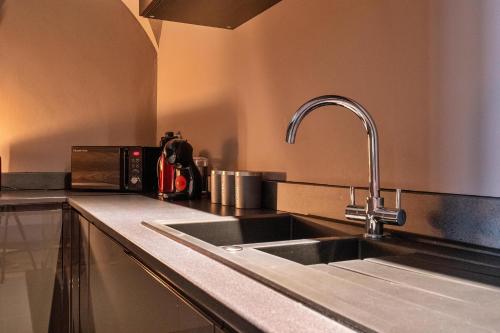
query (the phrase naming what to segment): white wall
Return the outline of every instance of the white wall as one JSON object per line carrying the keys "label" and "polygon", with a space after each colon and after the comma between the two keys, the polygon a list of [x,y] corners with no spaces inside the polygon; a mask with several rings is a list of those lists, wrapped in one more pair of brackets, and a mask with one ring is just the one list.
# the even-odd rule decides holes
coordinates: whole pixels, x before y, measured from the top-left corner
{"label": "white wall", "polygon": [[163,24],[158,60],[158,137],[165,129],[179,129],[191,140],[197,151],[209,156],[217,167],[287,172],[287,180],[365,186],[367,182],[366,138],[360,122],[345,110],[326,108],[315,112],[304,121],[299,131],[296,146],[284,144],[285,129],[294,111],[309,98],[325,94],[339,94],[351,97],[364,105],[374,117],[380,132],[381,174],[382,186],[428,191],[500,196],[500,173],[496,171],[500,162],[500,100],[497,91],[500,86],[500,2],[495,0],[378,0],[313,0],[285,0],[233,31],[167,22]]}

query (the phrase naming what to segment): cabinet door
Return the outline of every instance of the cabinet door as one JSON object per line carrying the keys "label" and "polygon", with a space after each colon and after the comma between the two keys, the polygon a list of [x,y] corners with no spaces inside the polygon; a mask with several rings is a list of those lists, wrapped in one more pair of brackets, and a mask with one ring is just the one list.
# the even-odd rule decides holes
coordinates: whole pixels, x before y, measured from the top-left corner
{"label": "cabinet door", "polygon": [[214,325],[198,312],[185,302],[163,283],[155,277],[124,251],[122,247],[94,226],[90,224],[89,241],[90,246],[89,259],[89,311],[88,318],[93,332],[121,332],[141,333],[156,332],[214,332]]}
{"label": "cabinet door", "polygon": [[62,229],[62,211],[60,204],[56,209],[53,205],[46,210],[40,210],[28,207],[2,207],[0,214],[0,332],[61,332],[62,310],[62,293],[64,281],[62,277],[62,249],[61,245]]}
{"label": "cabinet door", "polygon": [[71,322],[70,333],[93,332],[88,324],[92,321],[89,315],[89,251],[89,233],[90,223],[79,215],[76,211],[73,211],[71,221],[71,303]]}

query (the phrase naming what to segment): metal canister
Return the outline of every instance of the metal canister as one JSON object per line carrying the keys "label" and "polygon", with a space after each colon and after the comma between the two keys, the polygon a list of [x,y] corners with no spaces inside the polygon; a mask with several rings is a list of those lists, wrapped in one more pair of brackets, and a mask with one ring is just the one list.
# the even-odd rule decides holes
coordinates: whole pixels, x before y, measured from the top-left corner
{"label": "metal canister", "polygon": [[234,206],[235,200],[235,171],[222,171],[221,178],[221,204],[228,206]]}
{"label": "metal canister", "polygon": [[214,203],[220,204],[221,202],[221,181],[222,171],[220,170],[212,170],[211,173],[210,182],[211,202]]}
{"label": "metal canister", "polygon": [[261,172],[243,171],[236,171],[235,174],[235,204],[236,208],[261,208],[261,196],[262,174]]}

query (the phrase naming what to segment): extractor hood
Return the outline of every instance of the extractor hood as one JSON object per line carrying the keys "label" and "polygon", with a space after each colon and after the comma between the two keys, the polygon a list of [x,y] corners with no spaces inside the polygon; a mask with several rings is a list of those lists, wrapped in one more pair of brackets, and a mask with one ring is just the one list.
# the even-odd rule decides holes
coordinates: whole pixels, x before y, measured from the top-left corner
{"label": "extractor hood", "polygon": [[140,0],[140,15],[149,18],[207,26],[229,29],[234,29],[245,22],[256,16],[281,0]]}

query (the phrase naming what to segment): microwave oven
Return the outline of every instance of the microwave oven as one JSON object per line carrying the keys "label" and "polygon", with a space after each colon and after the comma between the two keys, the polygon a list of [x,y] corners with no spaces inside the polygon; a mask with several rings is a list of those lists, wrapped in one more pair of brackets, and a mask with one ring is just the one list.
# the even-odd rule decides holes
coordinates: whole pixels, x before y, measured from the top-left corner
{"label": "microwave oven", "polygon": [[123,146],[73,146],[71,154],[71,188],[74,190],[99,190],[129,192],[155,192],[157,189],[157,163],[161,152],[159,147]]}

